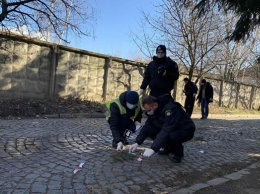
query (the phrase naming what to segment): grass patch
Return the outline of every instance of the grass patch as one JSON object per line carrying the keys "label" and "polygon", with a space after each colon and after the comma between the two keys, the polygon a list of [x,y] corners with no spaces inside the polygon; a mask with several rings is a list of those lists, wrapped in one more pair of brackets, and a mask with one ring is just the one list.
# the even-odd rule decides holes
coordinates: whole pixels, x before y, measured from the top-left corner
{"label": "grass patch", "polygon": [[206,140],[202,138],[204,137],[197,136],[198,137],[193,137],[193,139],[191,140],[196,141],[206,141]]}
{"label": "grass patch", "polygon": [[109,188],[106,189],[107,193],[108,194],[113,194],[112,190]]}
{"label": "grass patch", "polygon": [[113,158],[113,162],[120,162],[131,161],[138,157],[138,155],[133,155],[123,151],[124,152],[118,152],[110,156]]}
{"label": "grass patch", "polygon": [[230,113],[236,115],[237,114],[248,115],[249,114],[260,115],[260,111],[253,110],[249,111],[251,110],[242,110],[238,109],[234,109],[230,111]]}
{"label": "grass patch", "polygon": [[[223,114],[240,115],[248,115],[246,114],[260,115],[260,111],[256,110],[239,109],[223,107],[215,106],[217,105],[210,104],[209,109],[210,114]],[[195,106],[194,109],[193,113],[199,113],[200,115],[201,111],[201,108],[197,106]]]}

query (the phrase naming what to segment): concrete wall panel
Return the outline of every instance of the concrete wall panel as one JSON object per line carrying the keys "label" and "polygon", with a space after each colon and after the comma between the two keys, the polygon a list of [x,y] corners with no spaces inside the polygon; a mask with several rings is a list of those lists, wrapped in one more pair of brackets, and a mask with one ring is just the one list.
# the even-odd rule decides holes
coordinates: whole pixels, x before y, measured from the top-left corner
{"label": "concrete wall panel", "polygon": [[[26,98],[45,99],[51,97],[69,97],[92,100],[102,102],[103,98],[107,101],[111,100],[119,96],[123,91],[130,90],[138,91],[142,81],[145,68],[144,64],[122,59],[104,55],[57,45],[37,40],[33,40],[23,37],[0,35],[0,44],[3,49],[0,51],[0,98]],[[252,107],[257,110],[260,106],[260,90],[257,86],[252,90],[253,86],[237,83],[224,82],[221,106],[229,107],[248,108]],[[185,97],[183,90],[184,83],[183,79],[188,76],[181,74],[177,83],[176,100],[184,105]],[[214,90],[214,104],[219,105],[219,97],[221,80],[206,78],[212,85]]]}

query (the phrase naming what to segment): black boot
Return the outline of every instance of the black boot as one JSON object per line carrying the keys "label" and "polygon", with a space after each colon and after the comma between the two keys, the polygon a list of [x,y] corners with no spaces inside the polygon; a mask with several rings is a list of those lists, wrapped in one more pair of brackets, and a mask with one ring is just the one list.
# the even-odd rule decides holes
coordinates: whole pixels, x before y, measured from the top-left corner
{"label": "black boot", "polygon": [[125,145],[129,145],[129,143],[126,139],[123,143]]}
{"label": "black boot", "polygon": [[113,139],[112,143],[112,147],[116,149],[117,148],[117,144]]}
{"label": "black boot", "polygon": [[125,137],[123,143],[122,141],[123,145],[129,145],[129,143]]}
{"label": "black boot", "polygon": [[174,158],[173,156],[172,161],[176,163],[180,163],[182,161],[183,157],[183,156],[174,155]]}
{"label": "black boot", "polygon": [[171,153],[165,148],[163,150],[159,150],[158,153],[158,155],[167,155]]}

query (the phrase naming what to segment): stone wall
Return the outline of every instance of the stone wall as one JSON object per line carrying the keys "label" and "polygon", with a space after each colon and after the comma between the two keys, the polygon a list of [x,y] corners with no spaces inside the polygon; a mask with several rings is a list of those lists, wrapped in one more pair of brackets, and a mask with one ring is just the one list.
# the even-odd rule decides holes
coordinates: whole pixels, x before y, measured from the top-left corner
{"label": "stone wall", "polygon": [[18,41],[14,39],[2,37],[0,39],[1,48],[0,61],[0,97],[3,98],[15,99],[16,98],[34,98],[41,99],[46,98],[49,88],[50,73],[50,69],[51,63],[50,64],[51,54],[52,54],[50,48],[35,44],[30,44],[26,42],[22,41]]}
{"label": "stone wall", "polygon": [[[106,102],[115,98],[122,92],[126,90],[133,90],[138,91],[142,80],[145,67],[145,64],[105,55],[59,45],[15,35],[6,35],[2,33],[0,37],[1,52],[0,53],[0,99],[7,99],[28,98],[35,99],[47,99],[57,97],[70,97],[101,102]],[[260,88],[255,86],[238,83],[232,83],[214,79],[206,78],[212,85],[214,89],[214,103],[226,107],[235,107],[248,109],[252,108],[257,109],[260,107]],[[176,100],[183,104],[185,99],[183,92],[183,78],[187,76],[182,74],[176,84],[176,89],[174,93]]]}
{"label": "stone wall", "polygon": [[102,90],[103,80],[104,71],[105,59],[92,56],[85,54],[59,49],[57,56],[58,58],[56,68],[56,76],[54,96],[65,97],[71,96],[76,98],[94,100],[98,101],[102,101],[101,97],[103,92]]}

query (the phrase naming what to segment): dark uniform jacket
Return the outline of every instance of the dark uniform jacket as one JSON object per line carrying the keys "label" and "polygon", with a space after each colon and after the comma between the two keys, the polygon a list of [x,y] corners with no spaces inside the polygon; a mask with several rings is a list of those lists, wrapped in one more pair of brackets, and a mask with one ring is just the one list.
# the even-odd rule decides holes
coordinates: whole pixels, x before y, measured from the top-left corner
{"label": "dark uniform jacket", "polygon": [[197,91],[198,89],[196,85],[194,85],[196,84],[190,81],[189,81],[185,84],[184,89],[184,90],[186,97],[191,98],[193,98],[193,94],[196,93],[197,95]]}
{"label": "dark uniform jacket", "polygon": [[206,82],[205,85],[200,87],[200,90],[197,98],[200,103],[202,99],[202,93],[203,87],[206,87],[205,92],[205,98],[208,103],[213,102],[209,100],[212,99],[213,99],[213,89],[212,85],[208,82]]}
{"label": "dark uniform jacket", "polygon": [[[170,58],[169,57],[159,58],[155,56],[154,56],[152,61],[149,63],[146,69],[144,74],[144,78],[140,87],[142,89],[146,89],[149,84],[150,89],[153,90],[161,90],[169,92],[173,89],[175,80],[178,79],[179,73],[177,63]],[[166,75],[164,76],[158,74],[158,67],[164,67],[166,71]]]}
{"label": "dark uniform jacket", "polygon": [[[118,106],[115,102],[113,102],[110,107],[111,115],[109,119],[109,122],[110,128],[114,136],[114,139],[116,142],[123,141],[122,137],[121,136],[119,131],[123,129],[119,129],[120,125],[120,116],[121,118],[120,110]],[[135,121],[136,121],[141,122],[142,116],[142,109],[140,109],[139,113],[135,119],[134,120],[134,121],[130,121],[130,117],[134,116],[135,112],[135,109],[130,110],[130,109],[127,108],[126,103],[125,97],[127,92],[128,91],[124,92],[119,96],[120,104],[124,106],[126,110],[127,114],[127,115],[129,118],[129,122],[133,122],[132,123],[133,126]]]}
{"label": "dark uniform jacket", "polygon": [[157,134],[151,146],[151,147],[155,152],[159,151],[160,148],[164,147],[167,142],[169,134],[174,131],[183,130],[195,130],[195,125],[194,123],[187,113],[186,113],[181,105],[173,100],[173,98],[169,95],[164,95],[160,97],[158,97],[158,107],[155,112],[154,115],[148,117],[147,121],[138,135],[136,139],[136,144],[137,142],[140,146],[149,135],[151,128],[157,130]]}

